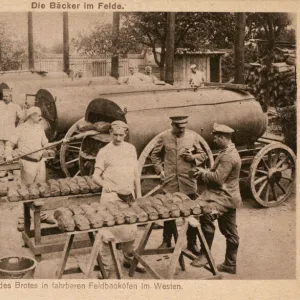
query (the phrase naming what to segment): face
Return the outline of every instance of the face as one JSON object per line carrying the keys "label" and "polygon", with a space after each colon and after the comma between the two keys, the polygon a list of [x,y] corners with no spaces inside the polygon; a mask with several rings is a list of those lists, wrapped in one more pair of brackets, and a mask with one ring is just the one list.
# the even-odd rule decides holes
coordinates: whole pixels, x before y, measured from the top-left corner
{"label": "face", "polygon": [[196,69],[194,68],[190,70],[193,72],[191,73],[196,73]]}
{"label": "face", "polygon": [[12,100],[12,95],[10,94],[3,94],[3,101],[7,104],[11,102]]}
{"label": "face", "polygon": [[131,75],[134,74],[135,70],[135,68],[131,66],[130,68],[129,66],[129,71]]}
{"label": "face", "polygon": [[147,68],[146,70],[146,74],[149,75],[151,74],[151,70]]}
{"label": "face", "polygon": [[110,132],[111,137],[114,145],[117,146],[121,145],[125,138],[127,134],[127,129],[123,128],[112,128]]}
{"label": "face", "polygon": [[180,137],[184,135],[186,128],[186,124],[180,124],[172,123],[172,129],[173,127],[172,132],[176,135],[174,136]]}
{"label": "face", "polygon": [[224,136],[217,134],[213,134],[213,141],[219,149],[225,148],[224,147],[225,143],[224,145],[225,140]]}
{"label": "face", "polygon": [[38,124],[42,119],[42,117],[40,113],[35,113],[31,115],[30,118],[34,123]]}

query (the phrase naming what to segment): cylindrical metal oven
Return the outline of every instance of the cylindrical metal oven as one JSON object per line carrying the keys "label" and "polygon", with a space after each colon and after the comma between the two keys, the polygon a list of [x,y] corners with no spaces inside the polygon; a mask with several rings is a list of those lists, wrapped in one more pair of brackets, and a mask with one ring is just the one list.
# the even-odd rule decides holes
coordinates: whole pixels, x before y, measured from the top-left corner
{"label": "cylindrical metal oven", "polygon": [[159,92],[138,92],[127,94],[110,94],[104,95],[91,101],[86,110],[85,117],[86,121],[96,122],[101,120],[108,121],[119,119],[128,123],[130,130],[130,142],[135,145],[139,154],[153,137],[170,127],[170,121],[169,117],[175,115],[185,115],[189,116],[189,121],[188,128],[197,132],[202,135],[213,150],[215,147],[212,141],[212,131],[213,123],[219,123],[227,125],[231,127],[235,130],[234,141],[237,146],[242,145],[249,145],[255,142],[265,132],[267,125],[267,119],[260,105],[251,94],[219,89],[205,89],[197,91],[183,90],[174,90]]}
{"label": "cylindrical metal oven", "polygon": [[[66,77],[62,77],[60,78],[50,74],[45,76],[44,77],[40,76],[36,78],[34,77],[30,79],[28,78],[29,74],[27,74],[27,77],[12,77],[14,78],[6,77],[0,77],[0,99],[2,99],[2,89],[8,88],[12,88],[13,98],[14,102],[20,105],[24,105],[26,98],[26,94],[30,94],[35,95],[39,89],[53,88],[76,87],[88,87],[112,85],[117,85],[117,80],[110,76],[97,77],[83,78],[77,78],[73,79]],[[27,101],[30,106],[34,105],[34,97],[27,97]]]}
{"label": "cylindrical metal oven", "polygon": [[60,133],[66,133],[69,128],[77,121],[84,116],[87,107],[91,100],[98,98],[101,95],[111,95],[116,94],[121,96],[119,97],[124,97],[125,101],[136,93],[142,97],[146,93],[153,95],[161,90],[167,90],[174,89],[173,87],[168,85],[164,86],[146,85],[146,83],[143,87],[129,86],[99,85],[91,86],[55,88],[40,89],[36,94],[35,99],[35,105],[41,108],[44,117],[49,123],[49,129],[47,132],[47,137],[52,140]]}

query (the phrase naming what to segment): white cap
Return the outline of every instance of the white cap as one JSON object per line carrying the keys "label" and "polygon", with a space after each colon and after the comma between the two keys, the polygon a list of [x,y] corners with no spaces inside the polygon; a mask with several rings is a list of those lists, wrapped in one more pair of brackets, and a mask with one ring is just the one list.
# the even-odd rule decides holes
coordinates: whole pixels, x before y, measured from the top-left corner
{"label": "white cap", "polygon": [[29,108],[26,113],[26,121],[32,114],[36,113],[41,115],[42,113],[41,114],[41,109],[39,107],[33,106]]}
{"label": "white cap", "polygon": [[190,69],[194,69],[197,68],[196,64],[192,64],[190,67]]}

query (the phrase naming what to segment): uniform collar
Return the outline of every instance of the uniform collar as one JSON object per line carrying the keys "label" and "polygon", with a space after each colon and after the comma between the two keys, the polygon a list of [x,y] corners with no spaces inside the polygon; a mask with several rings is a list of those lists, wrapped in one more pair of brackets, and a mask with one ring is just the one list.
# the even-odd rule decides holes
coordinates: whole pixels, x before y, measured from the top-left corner
{"label": "uniform collar", "polygon": [[230,144],[225,148],[221,150],[220,149],[220,153],[225,152],[234,148],[235,148],[235,144],[233,143]]}

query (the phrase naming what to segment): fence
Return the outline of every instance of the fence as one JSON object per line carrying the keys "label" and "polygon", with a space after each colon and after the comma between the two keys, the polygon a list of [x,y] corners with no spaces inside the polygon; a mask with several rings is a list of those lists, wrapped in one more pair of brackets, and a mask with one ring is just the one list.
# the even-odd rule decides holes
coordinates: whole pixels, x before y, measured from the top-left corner
{"label": "fence", "polygon": [[[70,69],[75,73],[82,72],[83,76],[86,77],[109,76],[111,72],[111,59],[109,58],[106,59],[104,58],[95,59],[95,58],[70,57]],[[49,72],[58,72],[63,71],[63,61],[62,57],[51,57],[47,58],[36,58],[34,65],[36,70],[41,70]],[[134,63],[137,65],[144,65],[145,63],[144,59],[119,59],[119,76],[127,76],[129,73],[129,64]],[[27,64],[23,64],[21,69],[26,69],[28,68]]]}

